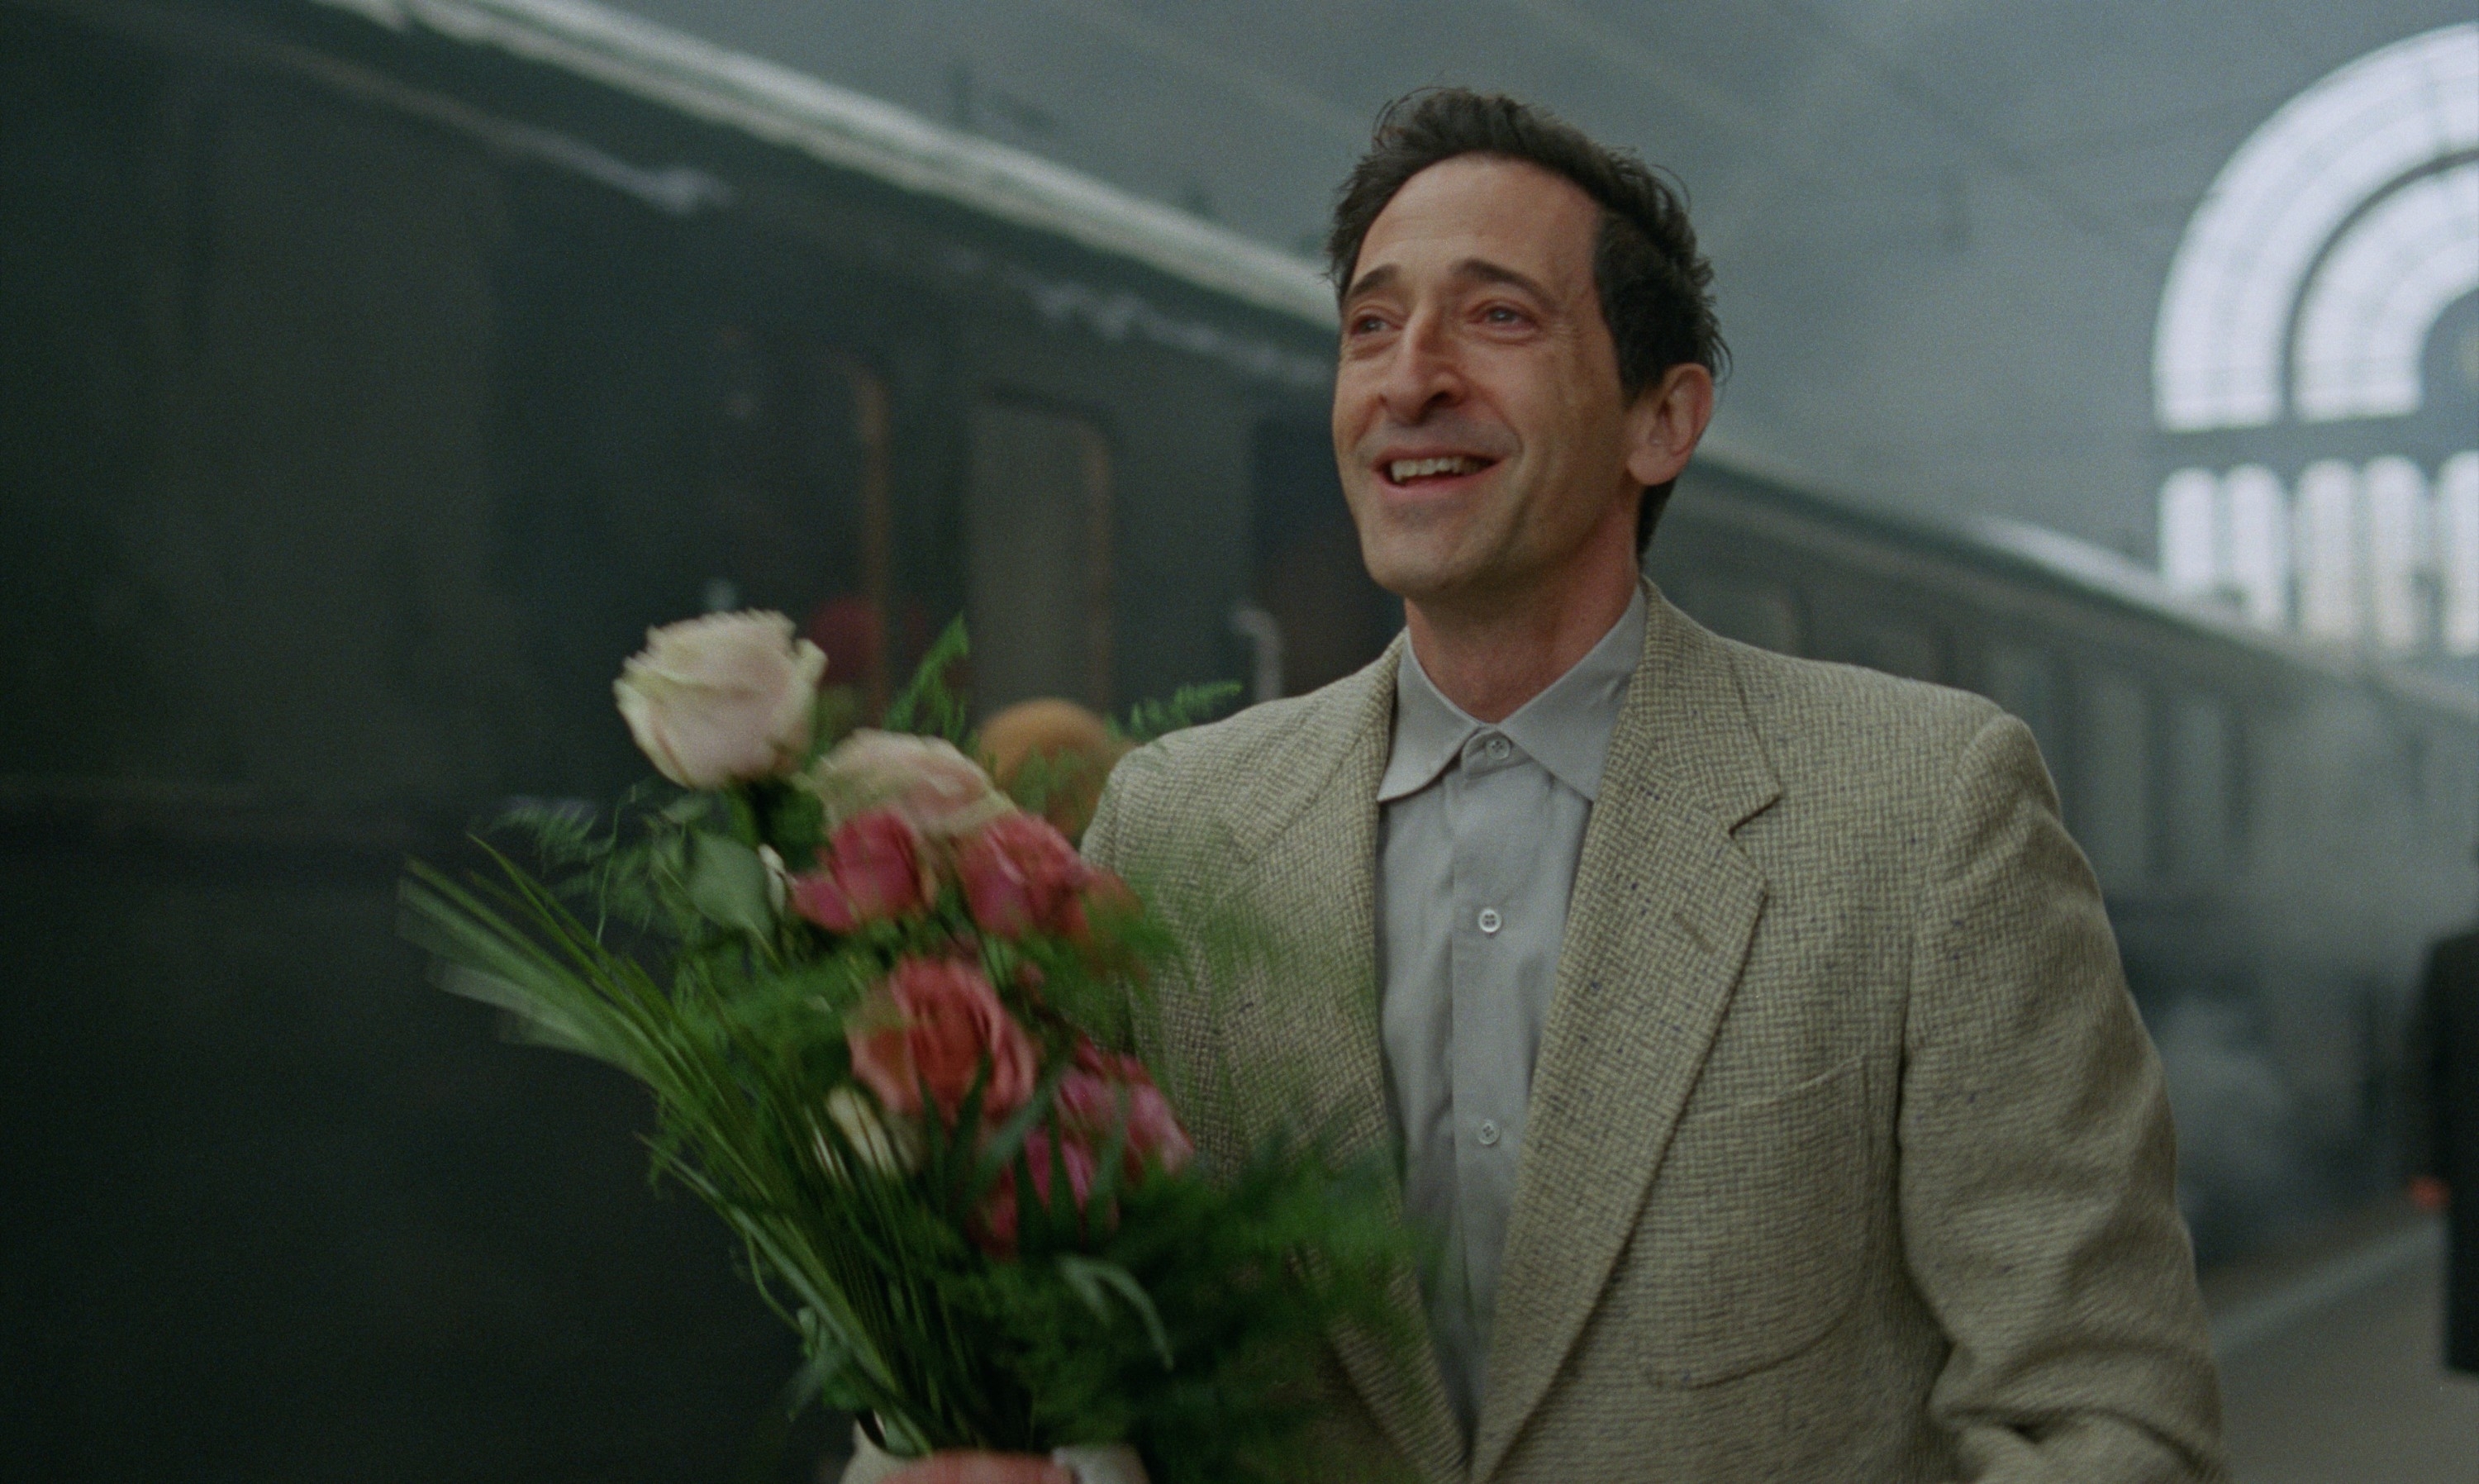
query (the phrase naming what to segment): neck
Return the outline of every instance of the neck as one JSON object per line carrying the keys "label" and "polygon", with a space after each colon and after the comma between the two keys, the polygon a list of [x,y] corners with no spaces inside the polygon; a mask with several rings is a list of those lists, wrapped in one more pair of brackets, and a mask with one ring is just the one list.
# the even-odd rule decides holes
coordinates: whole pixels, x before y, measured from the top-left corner
{"label": "neck", "polygon": [[1604,561],[1565,580],[1472,601],[1405,601],[1410,644],[1427,677],[1443,695],[1474,719],[1494,723],[1508,717],[1571,669],[1621,620],[1638,588],[1630,543],[1625,558],[1614,565]]}

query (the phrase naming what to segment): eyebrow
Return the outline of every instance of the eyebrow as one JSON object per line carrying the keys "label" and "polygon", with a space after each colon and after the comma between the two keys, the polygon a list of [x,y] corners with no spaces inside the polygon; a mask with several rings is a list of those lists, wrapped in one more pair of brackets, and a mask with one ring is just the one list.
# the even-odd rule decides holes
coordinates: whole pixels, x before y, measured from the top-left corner
{"label": "eyebrow", "polygon": [[[1454,265],[1450,276],[1514,287],[1546,302],[1553,297],[1545,286],[1528,275],[1486,259],[1467,258]],[[1342,300],[1346,304],[1391,286],[1401,274],[1393,265],[1386,265],[1372,269],[1350,285]]]}

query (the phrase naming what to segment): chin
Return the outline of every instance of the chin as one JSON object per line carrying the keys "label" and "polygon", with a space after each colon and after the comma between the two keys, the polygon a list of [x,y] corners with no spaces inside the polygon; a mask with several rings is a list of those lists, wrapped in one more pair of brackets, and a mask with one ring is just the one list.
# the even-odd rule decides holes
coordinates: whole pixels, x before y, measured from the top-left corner
{"label": "chin", "polygon": [[1446,563],[1428,563],[1413,561],[1398,561],[1390,563],[1370,563],[1370,577],[1380,588],[1408,602],[1424,603],[1445,599],[1466,585],[1467,576]]}
{"label": "chin", "polygon": [[1425,602],[1446,599],[1470,586],[1485,574],[1489,564],[1484,553],[1479,560],[1470,549],[1471,532],[1467,528],[1450,531],[1387,532],[1389,538],[1373,543],[1364,539],[1362,547],[1365,565],[1372,580],[1384,590],[1407,601]]}

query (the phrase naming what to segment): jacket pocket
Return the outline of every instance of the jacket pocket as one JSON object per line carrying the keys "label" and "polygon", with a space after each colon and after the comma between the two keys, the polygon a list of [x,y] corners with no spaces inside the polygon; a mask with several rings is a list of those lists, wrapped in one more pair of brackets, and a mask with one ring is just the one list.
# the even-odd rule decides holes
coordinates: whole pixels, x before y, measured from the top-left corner
{"label": "jacket pocket", "polygon": [[1685,1118],[1674,1138],[1613,1285],[1612,1309],[1653,1384],[1674,1388],[1715,1385],[1791,1358],[1825,1337],[1853,1302],[1874,1225],[1874,1151],[1864,1062],[1856,1058],[1779,1094]]}

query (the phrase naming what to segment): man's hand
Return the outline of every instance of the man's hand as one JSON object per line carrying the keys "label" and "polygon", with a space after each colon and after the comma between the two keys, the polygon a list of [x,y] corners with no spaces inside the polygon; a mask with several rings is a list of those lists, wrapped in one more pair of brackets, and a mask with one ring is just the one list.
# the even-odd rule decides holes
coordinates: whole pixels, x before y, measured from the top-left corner
{"label": "man's hand", "polygon": [[1076,1484],[1070,1470],[1042,1456],[962,1451],[938,1452],[889,1476],[882,1484]]}
{"label": "man's hand", "polygon": [[2412,1179],[2408,1189],[2409,1198],[2417,1209],[2430,1213],[2441,1213],[2446,1210],[2450,1203],[2449,1188],[2444,1181],[2435,1176],[2422,1175]]}

